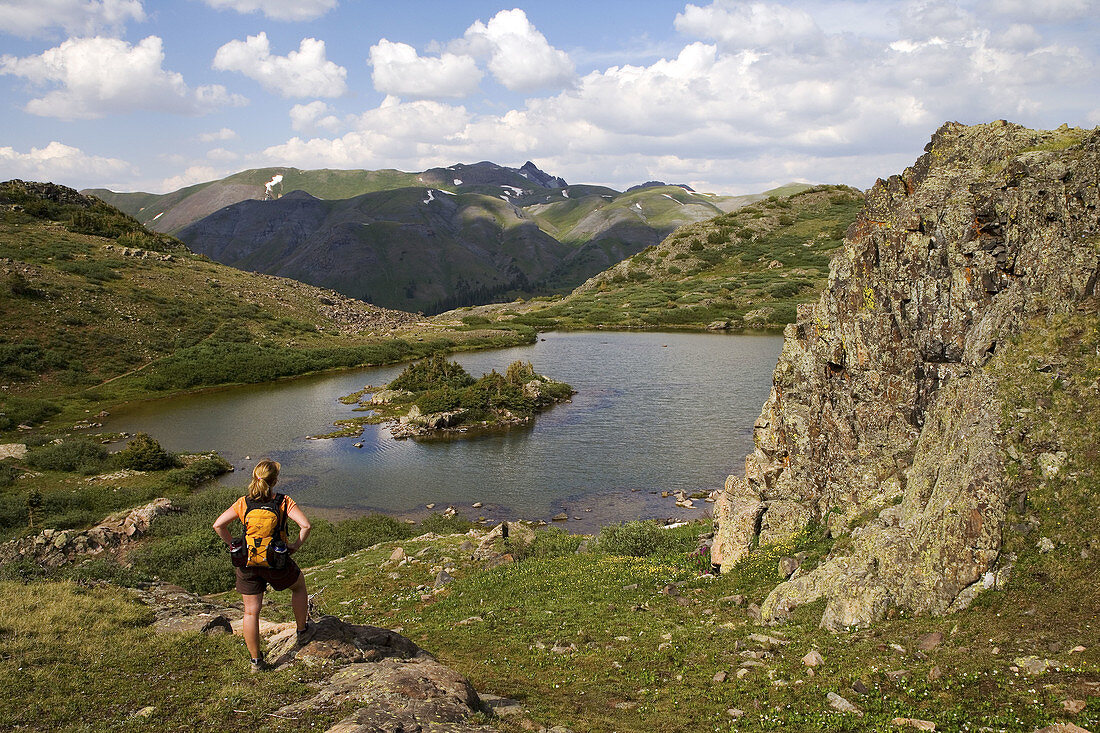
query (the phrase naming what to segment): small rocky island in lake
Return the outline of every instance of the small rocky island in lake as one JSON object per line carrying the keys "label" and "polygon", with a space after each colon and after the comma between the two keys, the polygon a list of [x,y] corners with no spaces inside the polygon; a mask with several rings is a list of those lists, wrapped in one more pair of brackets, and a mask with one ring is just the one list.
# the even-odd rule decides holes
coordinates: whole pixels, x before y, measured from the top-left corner
{"label": "small rocky island in lake", "polygon": [[575,391],[570,385],[536,373],[530,362],[514,361],[502,375],[494,370],[476,380],[461,366],[439,354],[409,365],[398,377],[382,388],[367,387],[342,399],[345,403],[358,403],[356,410],[369,411],[370,415],[336,423],[342,429],[325,437],[341,437],[361,434],[362,424],[391,422],[390,433],[397,439],[445,434],[466,434],[473,430],[530,423],[535,414],[557,403],[569,400]]}

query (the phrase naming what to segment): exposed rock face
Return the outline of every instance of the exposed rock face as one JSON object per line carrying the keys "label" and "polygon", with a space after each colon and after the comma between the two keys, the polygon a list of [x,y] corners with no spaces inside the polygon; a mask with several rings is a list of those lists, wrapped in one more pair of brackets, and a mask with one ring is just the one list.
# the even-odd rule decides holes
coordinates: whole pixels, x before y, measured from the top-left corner
{"label": "exposed rock face", "polygon": [[971,127],[949,122],[939,130],[913,167],[872,187],[864,210],[847,234],[844,253],[833,260],[828,287],[816,304],[800,308],[797,323],[788,326],[771,393],[754,428],[755,451],[746,459],[745,479],[731,477],[717,504],[716,561],[727,567],[748,552],[754,541],[765,544],[791,538],[813,519],[825,523],[836,536],[852,531],[846,555],[830,557],[813,571],[777,586],[761,608],[764,621],[779,619],[793,607],[827,597],[822,625],[833,630],[871,623],[892,607],[935,613],[945,612],[965,588],[977,583],[998,558],[1006,501],[995,381],[983,367],[1000,342],[1021,331],[1029,318],[1072,309],[1098,293],[1100,130],[1035,131],[999,122]]}
{"label": "exposed rock face", "polygon": [[84,555],[96,555],[114,550],[144,535],[156,517],[175,510],[168,498],[159,498],[137,509],[120,512],[107,517],[97,526],[85,531],[45,529],[37,535],[13,540],[0,546],[0,564],[21,559],[31,560],[47,567],[56,567]]}

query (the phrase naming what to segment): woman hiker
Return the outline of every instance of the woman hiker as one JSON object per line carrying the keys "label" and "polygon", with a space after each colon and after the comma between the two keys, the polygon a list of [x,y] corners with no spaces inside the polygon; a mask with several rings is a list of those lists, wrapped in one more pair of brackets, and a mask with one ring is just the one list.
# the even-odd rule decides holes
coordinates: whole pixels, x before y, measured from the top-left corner
{"label": "woman hiker", "polygon": [[[214,531],[233,551],[235,544],[228,527],[236,519],[245,525],[245,547],[238,546],[235,553],[236,589],[241,593],[244,607],[243,634],[251,659],[252,672],[268,670],[260,648],[259,615],[265,590],[269,583],[275,591],[290,589],[292,606],[297,625],[298,643],[305,641],[311,629],[308,619],[308,597],[304,575],[293,559],[287,556],[297,551],[309,535],[311,524],[291,497],[273,492],[281,466],[278,462],[264,459],[255,466],[247,495],[243,496],[217,518],[213,525]],[[300,528],[297,542],[287,544],[286,517],[294,520]]]}

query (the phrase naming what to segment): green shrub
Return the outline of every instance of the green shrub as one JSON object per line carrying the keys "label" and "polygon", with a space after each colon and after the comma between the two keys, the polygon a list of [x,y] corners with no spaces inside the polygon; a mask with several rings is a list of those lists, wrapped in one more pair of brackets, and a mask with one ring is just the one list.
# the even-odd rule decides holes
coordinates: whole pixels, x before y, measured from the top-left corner
{"label": "green shrub", "polygon": [[480,315],[470,315],[462,317],[461,321],[468,326],[481,326],[490,324],[492,322],[488,317]]}
{"label": "green shrub", "polygon": [[409,365],[397,378],[389,383],[390,389],[401,389],[416,392],[444,387],[460,389],[473,383],[474,379],[456,362],[450,361],[441,354],[434,354],[427,358]]}
{"label": "green shrub", "polygon": [[88,475],[100,472],[106,468],[108,463],[108,450],[103,446],[85,439],[79,439],[56,443],[52,443],[30,450],[26,457],[27,464],[41,470],[76,472]]}
{"label": "green shrub", "polygon": [[462,404],[460,393],[448,386],[440,389],[429,390],[425,392],[416,399],[415,403],[424,414],[444,412],[456,409]]}
{"label": "green shrub", "polygon": [[216,515],[208,520],[204,516],[202,525],[184,533],[164,536],[162,528],[156,533],[163,536],[157,541],[148,543],[131,555],[135,570],[156,576],[199,594],[215,593],[230,590],[234,582],[234,574],[225,545],[209,527]]}
{"label": "green shrub", "polygon": [[549,527],[536,533],[535,540],[528,553],[528,557],[535,558],[561,557],[575,554],[584,538],[580,535],[575,535],[557,527]]}
{"label": "green shrub", "polygon": [[0,430],[8,430],[22,424],[34,426],[40,424],[50,417],[60,412],[60,408],[53,403],[46,400],[15,397],[7,397],[0,405]]}
{"label": "green shrub", "polygon": [[179,466],[179,461],[176,456],[165,451],[159,442],[146,433],[138,433],[130,441],[125,449],[115,454],[114,461],[122,468],[145,471],[157,471]]}
{"label": "green shrub", "polygon": [[606,526],[602,529],[598,537],[598,547],[609,554],[642,557],[664,554],[675,550],[680,543],[678,538],[659,526],[654,521],[646,520]]}
{"label": "green shrub", "polygon": [[522,386],[533,380],[539,378],[530,362],[516,361],[508,365],[505,375],[505,380],[510,384],[518,386]]}
{"label": "green shrub", "polygon": [[69,273],[79,275],[96,282],[103,282],[118,279],[122,276],[103,261],[76,260],[59,264],[58,269]]}
{"label": "green shrub", "polygon": [[0,463],[0,487],[7,487],[11,485],[20,474],[21,472],[13,466],[5,463]]}
{"label": "green shrub", "polygon": [[426,533],[430,532],[441,535],[456,534],[462,534],[478,525],[461,515],[456,515],[448,517],[440,513],[436,513],[419,522],[419,533]]}

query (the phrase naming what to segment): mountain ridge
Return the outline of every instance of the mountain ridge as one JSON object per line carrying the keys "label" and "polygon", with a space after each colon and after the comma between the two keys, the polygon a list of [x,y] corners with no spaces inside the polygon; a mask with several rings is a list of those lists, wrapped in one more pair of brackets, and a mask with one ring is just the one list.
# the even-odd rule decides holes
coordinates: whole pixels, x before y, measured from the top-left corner
{"label": "mountain ridge", "polygon": [[[88,191],[124,209],[155,230],[175,233],[194,250],[231,266],[298,279],[387,307],[410,311],[436,312],[463,305],[569,290],[593,275],[659,241],[681,224],[705,220],[766,196],[723,197],[697,193],[680,186],[648,185],[625,193],[601,186],[570,184],[537,168],[530,160],[520,170],[484,161],[432,169],[416,174],[390,170],[372,171],[301,170],[293,168],[252,169],[157,197],[147,194],[117,194],[96,189]],[[805,187],[794,183],[784,193]]]}

